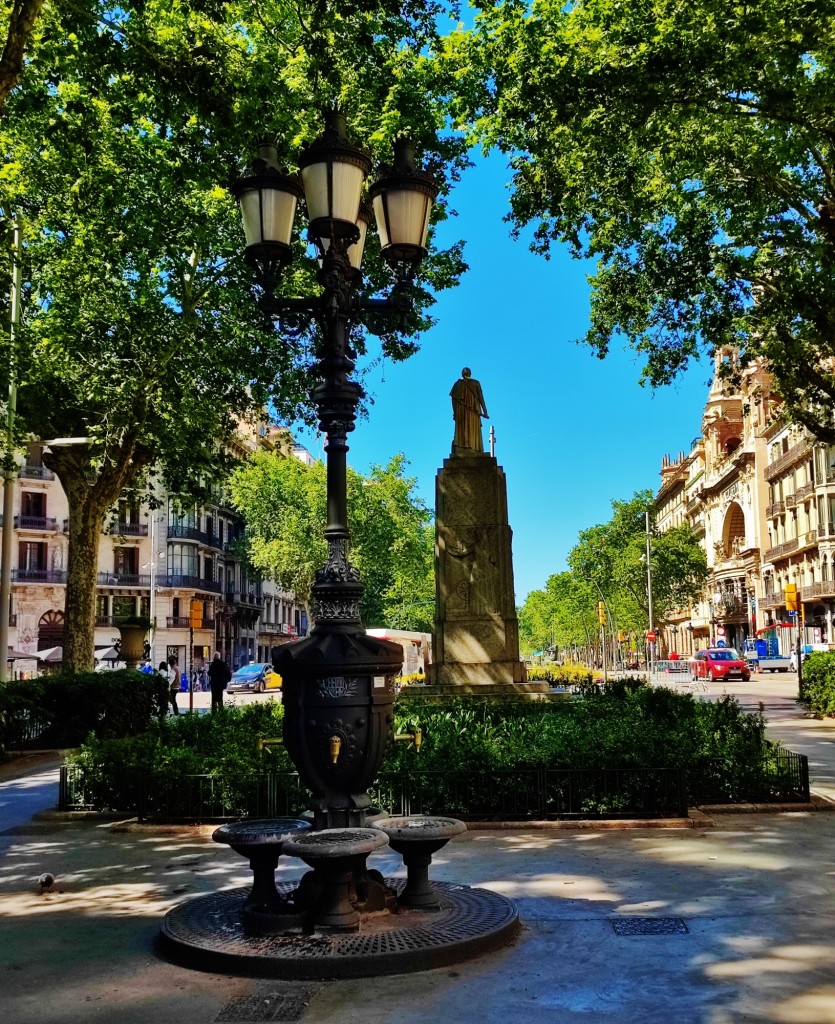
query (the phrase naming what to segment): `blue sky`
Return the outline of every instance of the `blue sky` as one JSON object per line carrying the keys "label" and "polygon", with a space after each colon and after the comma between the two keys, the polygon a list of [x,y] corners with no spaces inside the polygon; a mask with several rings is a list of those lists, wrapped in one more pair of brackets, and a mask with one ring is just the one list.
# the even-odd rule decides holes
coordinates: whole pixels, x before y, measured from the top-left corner
{"label": "blue sky", "polygon": [[[550,574],[561,571],[581,529],[610,519],[612,498],[628,498],[638,489],[658,486],[662,455],[687,450],[699,431],[709,372],[705,364],[692,368],[677,384],[654,392],[637,384],[642,364],[636,354],[624,348],[599,361],[586,346],[575,344],[588,323],[589,290],[585,277],[591,268],[561,252],[546,260],[529,252],[525,240],[513,241],[503,218],[508,208],[508,172],[502,156],[477,159],[457,187],[451,201],[459,215],[441,226],[440,245],[464,238],[469,269],[458,288],[441,294],[435,310],[439,325],[423,337],[421,351],[406,362],[375,367],[363,382],[374,398],[369,420],[359,422],[350,440],[349,463],[361,473],[401,451],[408,457],[421,497],[434,508],[434,477],[450,450],[453,430],[449,390],[465,364],[481,382],[490,418],[484,422],[485,448],[490,424],[497,431],[496,456],[507,477],[517,603],[544,584]],[[321,440],[299,433],[299,440],[321,457]]]}

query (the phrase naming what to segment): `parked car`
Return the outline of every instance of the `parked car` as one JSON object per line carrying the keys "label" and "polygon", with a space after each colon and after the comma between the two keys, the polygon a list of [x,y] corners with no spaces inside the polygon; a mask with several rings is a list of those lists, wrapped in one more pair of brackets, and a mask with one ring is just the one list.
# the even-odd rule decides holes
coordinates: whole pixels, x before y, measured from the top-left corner
{"label": "parked car", "polygon": [[748,664],[734,648],[710,648],[698,652],[689,661],[692,681],[703,679],[713,681],[733,679],[739,679],[746,682],[750,680],[750,669]]}
{"label": "parked car", "polygon": [[228,692],[264,692],[269,689],[280,689],[282,684],[281,676],[275,672],[269,663],[253,663],[242,667],[235,671],[227,687]]}

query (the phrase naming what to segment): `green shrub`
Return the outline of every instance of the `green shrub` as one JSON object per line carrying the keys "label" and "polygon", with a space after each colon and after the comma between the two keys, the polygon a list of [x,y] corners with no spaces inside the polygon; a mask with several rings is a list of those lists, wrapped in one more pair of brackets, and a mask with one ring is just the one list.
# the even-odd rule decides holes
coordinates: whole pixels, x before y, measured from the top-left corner
{"label": "green shrub", "polygon": [[810,655],[802,664],[802,691],[800,699],[812,714],[823,717],[835,716],[835,653],[817,652]]}
{"label": "green shrub", "polygon": [[[524,769],[572,769],[681,768],[687,771],[691,800],[699,804],[757,799],[772,786],[778,793],[781,768],[764,738],[763,718],[743,711],[732,696],[713,702],[695,700],[693,696],[627,679],[596,688],[587,696],[555,703],[506,703],[472,696],[438,703],[419,696],[395,705],[395,731],[408,732],[419,726],[424,739],[419,753],[412,745],[392,744],[382,768],[382,773],[472,773],[471,778]],[[264,772],[293,773],[294,768],[281,745],[259,755],[257,738],[282,736],[282,704],[267,702],[227,708],[219,715],[181,715],[156,722],[142,735],[120,739],[92,736],[69,761],[80,769],[84,794],[93,806],[129,809],[141,776],[152,777],[158,792],[183,790],[188,776],[211,775],[227,808],[252,808],[253,787]],[[296,784],[289,778],[280,783],[292,789]],[[454,800],[464,799],[458,787]]]}
{"label": "green shrub", "polygon": [[11,682],[0,687],[0,745],[4,750],[20,745],[27,737],[39,747],[75,747],[90,733],[101,738],[111,738],[142,733],[167,705],[166,686],[159,678],[130,670],[110,672],[64,673],[36,679]]}

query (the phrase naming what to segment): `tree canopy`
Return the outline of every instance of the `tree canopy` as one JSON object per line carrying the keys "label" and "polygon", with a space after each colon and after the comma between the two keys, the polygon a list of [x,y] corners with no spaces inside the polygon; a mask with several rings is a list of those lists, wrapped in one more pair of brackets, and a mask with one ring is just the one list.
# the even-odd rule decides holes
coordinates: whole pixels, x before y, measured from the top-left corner
{"label": "tree canopy", "polygon": [[638,491],[629,501],[612,501],[613,516],[609,521],[583,530],[568,556],[569,570],[549,577],[544,590],[531,592],[520,613],[520,638],[525,651],[550,647],[582,647],[595,639],[599,631],[596,609],[599,600],[604,599],[613,622],[607,624],[618,630],[642,633],[649,625],[646,554],[646,511],[650,512],[650,561],[653,601],[653,625],[663,625],[672,611],[699,599],[708,578],[706,555],[692,529],[686,523],[658,533],[654,529],[652,491]]}
{"label": "tree canopy", "polygon": [[[14,360],[6,337],[0,345],[0,377],[17,366],[21,431],[30,435],[87,437],[88,445],[54,451],[48,459],[68,494],[70,513],[65,664],[91,666],[97,544],[103,518],[125,488],[138,485],[147,471],[160,470],[170,488],[195,495],[227,468],[223,443],[239,417],[268,406],[283,423],[310,416],[308,371],[316,357],[316,332],[277,332],[253,300],[238,215],[228,188],[254,154],[255,136],[273,133],[287,162],[321,130],[320,108],[338,103],[349,116],[351,133],[378,157],[389,156],[392,138],[408,133],[445,194],[466,161],[464,142],[447,131],[444,102],[434,97],[432,64],[421,54],[434,41],[440,5],[382,0],[370,4],[316,0],[304,9],[283,0],[215,4],[192,0],[169,3],[129,1],[116,7],[98,2],[81,9],[48,4],[34,24],[29,54],[0,122],[0,206],[4,214],[24,213],[26,302]],[[432,292],[455,283],[463,268],[460,245],[445,252],[431,251],[416,286],[417,312],[406,325],[406,335],[391,331],[383,336],[383,351],[396,360],[412,353],[417,335],[431,324]],[[315,290],[316,261],[299,240],[296,261],[281,285],[291,295]],[[366,258],[368,290],[380,291],[389,281],[372,241]],[[358,332],[353,344],[363,353],[363,336]],[[443,197],[434,217],[445,217]]]}
{"label": "tree canopy", "polygon": [[515,229],[534,225],[534,248],[546,255],[554,244],[567,244],[574,255],[598,261],[592,278],[591,325],[585,339],[601,357],[622,337],[644,357],[643,379],[654,385],[668,382],[701,352],[730,344],[742,349],[742,362],[764,356],[791,416],[823,439],[835,440],[835,184],[835,0],[762,0],[749,4],[729,4],[721,0],[632,0],[629,4],[607,0],[508,0],[480,4],[476,28],[454,32],[446,42],[446,60],[459,124],[484,145],[507,153],[512,170],[511,219]]}
{"label": "tree canopy", "polygon": [[[405,458],[398,454],[385,467],[375,466],[367,477],[348,469],[348,524],[351,531],[351,558],[361,574],[366,589],[360,607],[365,626],[430,631],[434,612],[434,528],[430,511],[414,493],[415,479],[404,476]],[[327,546],[322,532],[326,517],[326,467],[320,462],[309,467],[298,460],[260,451],[232,475],[231,486],[234,501],[248,523],[248,556],[254,567],[307,602],[315,574],[327,561]]]}

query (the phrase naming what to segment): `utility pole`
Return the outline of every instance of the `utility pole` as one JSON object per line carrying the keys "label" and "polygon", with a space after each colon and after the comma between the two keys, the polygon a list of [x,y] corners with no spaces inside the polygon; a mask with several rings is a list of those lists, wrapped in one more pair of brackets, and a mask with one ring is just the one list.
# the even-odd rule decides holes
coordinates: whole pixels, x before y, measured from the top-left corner
{"label": "utility pole", "polygon": [[8,681],[9,624],[11,605],[11,588],[14,491],[17,474],[17,468],[14,452],[14,431],[17,395],[16,364],[16,345],[20,314],[22,225],[20,216],[16,216],[14,222],[14,234],[12,267],[10,340],[9,355],[9,382],[6,427],[5,449],[3,461],[3,518],[2,541],[0,545],[0,682]]}

